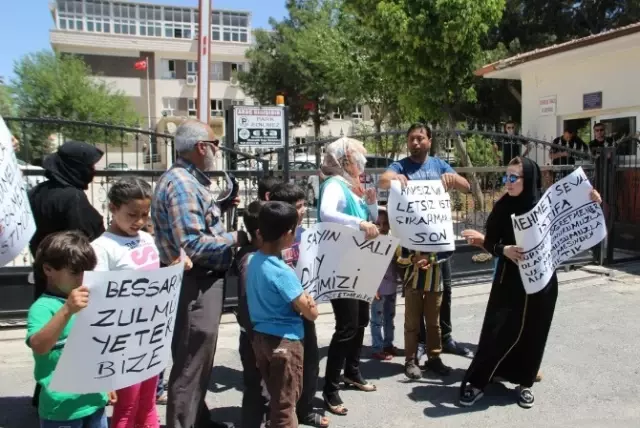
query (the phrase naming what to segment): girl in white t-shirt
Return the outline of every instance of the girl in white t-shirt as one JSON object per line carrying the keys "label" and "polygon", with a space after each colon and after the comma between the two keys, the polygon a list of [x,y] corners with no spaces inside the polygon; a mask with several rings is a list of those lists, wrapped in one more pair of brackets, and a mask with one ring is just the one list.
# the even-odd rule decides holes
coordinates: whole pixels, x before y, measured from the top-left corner
{"label": "girl in white t-shirt", "polygon": [[[107,271],[141,269],[145,270],[156,269],[160,267],[158,250],[152,236],[142,230],[148,221],[152,195],[152,189],[149,183],[137,177],[126,177],[113,184],[108,194],[110,211],[112,215],[112,221],[107,231],[92,243],[98,261],[95,271]],[[114,407],[110,428],[131,428],[135,427],[158,428],[159,422],[156,407],[156,388],[158,381],[158,375],[137,384],[117,391],[118,399]]]}

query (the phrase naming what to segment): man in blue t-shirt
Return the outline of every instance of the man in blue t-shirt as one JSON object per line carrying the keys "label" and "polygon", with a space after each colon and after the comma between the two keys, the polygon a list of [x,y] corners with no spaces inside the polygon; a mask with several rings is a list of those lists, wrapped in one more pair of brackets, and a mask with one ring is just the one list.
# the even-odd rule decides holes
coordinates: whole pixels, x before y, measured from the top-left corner
{"label": "man in blue t-shirt", "polygon": [[[448,163],[438,157],[429,156],[432,140],[432,133],[429,127],[421,123],[411,125],[407,133],[407,150],[411,155],[390,165],[385,173],[380,177],[378,185],[381,189],[390,189],[391,180],[399,180],[402,186],[406,186],[408,180],[435,180],[440,179],[447,192],[454,189],[466,193],[470,192],[470,186],[467,180],[455,172]],[[465,347],[458,344],[452,337],[451,308],[451,265],[449,259],[442,264],[443,294],[440,317],[440,321],[442,340],[442,352],[464,356],[468,356],[472,353]],[[421,323],[421,336],[425,336],[424,317]],[[425,344],[425,337],[420,337],[420,343]]]}

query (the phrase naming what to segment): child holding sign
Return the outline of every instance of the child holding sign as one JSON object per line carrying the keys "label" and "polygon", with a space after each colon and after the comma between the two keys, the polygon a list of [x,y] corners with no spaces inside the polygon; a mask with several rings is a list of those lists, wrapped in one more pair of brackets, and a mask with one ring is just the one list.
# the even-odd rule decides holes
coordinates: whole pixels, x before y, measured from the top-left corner
{"label": "child holding sign", "polygon": [[261,241],[260,249],[253,256],[247,269],[247,299],[250,318],[253,325],[253,334],[252,343],[257,363],[270,395],[270,425],[276,427],[297,427],[296,404],[300,396],[302,388],[303,345],[304,329],[300,314],[311,320],[315,320],[319,314],[313,298],[306,293],[295,273],[281,258],[282,251],[293,244],[298,223],[298,214],[295,208],[289,204],[275,201],[265,203],[260,211],[258,222]]}
{"label": "child holding sign", "polygon": [[54,233],[46,237],[37,248],[33,269],[46,280],[46,290],[31,306],[28,314],[26,343],[32,349],[35,362],[34,376],[40,388],[38,410],[41,428],[58,428],[62,426],[70,428],[107,428],[107,418],[105,412],[105,407],[109,401],[116,401],[116,393],[69,394],[50,390],[49,385],[75,318],[75,314],[87,306],[90,292],[87,287],[82,286],[83,272],[91,270],[96,266],[96,256],[85,236],[78,231]]}
{"label": "child holding sign", "polygon": [[[148,223],[152,194],[152,186],[141,178],[126,177],[113,184],[108,194],[109,204],[112,220],[108,230],[92,243],[97,257],[96,271],[136,270],[151,270],[160,268],[158,251],[153,236],[142,230]],[[156,405],[156,389],[160,377],[154,376],[146,380],[118,391],[119,399],[115,406],[111,423],[112,428],[130,428],[136,426],[159,427]],[[185,261],[185,269],[189,268],[190,261]]]}

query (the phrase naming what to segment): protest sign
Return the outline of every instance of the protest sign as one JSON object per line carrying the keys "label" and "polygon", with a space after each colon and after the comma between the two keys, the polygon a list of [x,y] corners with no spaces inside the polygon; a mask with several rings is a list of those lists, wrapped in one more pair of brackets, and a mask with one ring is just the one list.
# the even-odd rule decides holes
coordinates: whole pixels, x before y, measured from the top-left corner
{"label": "protest sign", "polygon": [[384,234],[373,240],[366,240],[364,232],[333,223],[318,223],[303,232],[300,245],[300,255],[296,268],[296,272],[301,281],[303,287],[318,303],[340,298],[351,298],[371,302],[396,251],[398,244],[398,239]]}
{"label": "protest sign", "polygon": [[400,243],[403,247],[413,250],[424,252],[438,252],[453,251],[455,247],[455,238],[453,230],[450,196],[445,190],[440,180],[421,180],[409,181],[406,187],[402,189],[399,181],[392,180],[388,206],[388,211],[392,234],[400,239]]}
{"label": "protest sign", "polygon": [[84,272],[84,283],[90,290],[89,305],[78,313],[53,376],[50,386],[53,391],[72,393],[108,392],[133,385],[159,374],[166,366],[168,361],[183,273],[183,263],[173,266],[151,270],[137,270],[102,272]]}
{"label": "protest sign", "polygon": [[558,265],[583,251],[587,250],[602,241],[607,234],[602,208],[589,198],[592,187],[583,170],[579,168],[569,175],[551,186],[545,193],[534,209],[520,216],[511,215],[517,245],[524,249],[524,258],[519,264],[520,273],[526,292],[530,294],[538,292],[546,286]]}
{"label": "protest sign", "polygon": [[13,147],[11,134],[1,116],[0,119],[0,268],[16,258],[28,244],[36,229],[22,174],[17,162]]}

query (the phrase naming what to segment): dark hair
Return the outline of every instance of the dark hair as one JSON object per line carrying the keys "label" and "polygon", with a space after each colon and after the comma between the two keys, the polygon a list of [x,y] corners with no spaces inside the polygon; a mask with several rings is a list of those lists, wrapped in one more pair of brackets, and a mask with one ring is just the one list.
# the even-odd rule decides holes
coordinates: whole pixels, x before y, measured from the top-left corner
{"label": "dark hair", "polygon": [[407,132],[407,138],[413,131],[420,130],[425,130],[428,138],[432,138],[432,135],[431,128],[423,123],[420,122],[416,122],[410,126]]}
{"label": "dark hair", "polygon": [[255,240],[257,230],[259,229],[259,214],[264,202],[259,200],[257,200],[250,203],[247,207],[243,215],[243,221],[247,232],[251,237],[253,242],[254,238]]}
{"label": "dark hair", "polygon": [[604,129],[605,127],[603,123],[602,122],[598,122],[594,124],[593,128],[595,129],[597,127],[602,127]]}
{"label": "dark hair", "polygon": [[65,231],[51,234],[45,237],[38,247],[33,265],[35,277],[45,278],[43,268],[44,264],[48,264],[54,269],[59,270],[67,268],[74,273],[78,273],[93,270],[97,263],[97,257],[89,241],[85,235],[78,231]]}
{"label": "dark hair", "polygon": [[299,201],[305,199],[305,193],[303,189],[299,186],[295,184],[287,182],[278,184],[271,190],[269,200],[272,201],[279,201],[289,203],[295,205]]}
{"label": "dark hair", "polygon": [[258,224],[263,242],[275,242],[288,232],[294,232],[298,223],[298,215],[297,211],[291,204],[279,201],[268,201],[263,204],[259,214]]}
{"label": "dark hair", "polygon": [[141,178],[135,177],[124,177],[112,185],[108,193],[108,198],[110,203],[117,207],[119,207],[134,200],[151,199],[152,197],[152,190],[151,185]]}
{"label": "dark hair", "polygon": [[563,133],[569,132],[568,133],[574,134],[577,132],[574,129],[568,126],[565,126],[564,129]]}
{"label": "dark hair", "polygon": [[267,200],[266,199],[266,194],[272,192],[273,188],[282,182],[282,180],[272,175],[261,178],[258,183],[258,198],[263,201]]}

